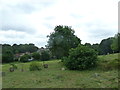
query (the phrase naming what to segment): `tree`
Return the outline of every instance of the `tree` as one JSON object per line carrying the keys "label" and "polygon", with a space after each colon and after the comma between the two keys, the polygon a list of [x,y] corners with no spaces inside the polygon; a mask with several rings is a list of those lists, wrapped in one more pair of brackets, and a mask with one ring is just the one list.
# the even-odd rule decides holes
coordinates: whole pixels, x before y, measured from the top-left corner
{"label": "tree", "polygon": [[111,47],[111,45],[113,41],[111,40],[114,38],[110,37],[112,38],[103,39],[100,44],[99,47],[99,54],[103,54],[101,55],[105,54],[106,55],[108,53],[113,53],[113,51]]}
{"label": "tree", "polygon": [[64,26],[58,25],[60,26],[56,26],[54,30],[54,32],[53,32],[48,36],[46,37],[49,37],[47,48],[49,48],[50,52],[51,50],[52,55],[59,59],[60,58],[62,58],[64,56],[68,56],[68,53],[69,49],[77,47],[79,43],[80,45],[81,41],[76,35],[75,37],[74,33],[75,33],[73,29],[70,28],[72,27]]}
{"label": "tree", "polygon": [[14,60],[14,55],[12,51],[8,50],[9,51],[4,51],[4,53],[2,55],[2,62],[5,63],[13,62]]}
{"label": "tree", "polygon": [[120,49],[120,33],[119,33],[117,34],[116,34],[112,40],[113,40],[113,44],[112,42],[111,47],[113,51],[118,53]]}
{"label": "tree", "polygon": [[92,45],[89,43],[85,43],[85,46],[92,48]]}
{"label": "tree", "polygon": [[40,54],[36,52],[35,51],[32,55],[32,57],[36,60],[40,60]]}
{"label": "tree", "polygon": [[13,44],[12,48],[13,48],[15,54],[18,53],[23,53],[28,52],[32,53],[37,51],[38,50],[38,46],[37,48],[34,44],[30,43],[31,44],[22,44],[16,45],[18,44]]}
{"label": "tree", "polygon": [[18,48],[20,47],[16,44],[12,44],[14,45],[12,46],[14,54],[16,54],[20,52]]}
{"label": "tree", "polygon": [[29,59],[32,57],[30,55],[26,54],[20,57],[20,59],[21,62],[28,62],[28,58]]}
{"label": "tree", "polygon": [[92,48],[99,53],[99,44],[94,44],[93,43]]}
{"label": "tree", "polygon": [[32,52],[36,52],[38,50],[38,46],[37,48],[34,44],[30,43],[29,45],[28,43],[28,51],[32,53]]}
{"label": "tree", "polygon": [[12,46],[8,44],[3,44],[2,47],[2,62],[5,63],[13,62],[14,61],[14,57],[13,50]]}
{"label": "tree", "polygon": [[7,44],[3,44],[2,47],[2,53],[7,53],[5,52],[9,51],[13,53],[13,49],[11,45]]}
{"label": "tree", "polygon": [[50,55],[48,51],[43,51],[41,52],[41,56],[40,56],[42,61],[45,61],[50,59]]}
{"label": "tree", "polygon": [[86,46],[80,45],[77,46],[79,47],[72,49],[74,48],[70,49],[69,54],[69,56],[68,57],[64,57],[63,60],[63,62],[68,69],[73,70],[83,70],[91,68],[96,66],[97,56],[97,54],[95,50]]}

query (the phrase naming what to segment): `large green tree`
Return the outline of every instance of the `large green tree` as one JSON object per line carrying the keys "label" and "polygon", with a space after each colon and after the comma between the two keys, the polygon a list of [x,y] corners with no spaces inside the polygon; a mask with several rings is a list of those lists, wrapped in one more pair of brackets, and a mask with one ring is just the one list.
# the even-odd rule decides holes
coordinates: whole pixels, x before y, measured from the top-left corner
{"label": "large green tree", "polygon": [[52,55],[56,57],[57,58],[62,58],[63,56],[67,56],[68,54],[69,49],[74,48],[78,46],[78,44],[81,44],[81,40],[75,35],[73,34],[75,33],[73,29],[71,27],[67,26],[66,26],[58,25],[60,26],[56,26],[54,30],[54,32],[53,32],[48,36],[49,38],[47,47],[49,48],[52,53]]}

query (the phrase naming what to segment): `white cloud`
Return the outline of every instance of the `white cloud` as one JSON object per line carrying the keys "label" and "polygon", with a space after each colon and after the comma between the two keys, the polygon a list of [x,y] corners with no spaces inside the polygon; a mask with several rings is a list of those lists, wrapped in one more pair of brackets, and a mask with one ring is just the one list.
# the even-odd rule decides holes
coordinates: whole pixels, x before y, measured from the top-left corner
{"label": "white cloud", "polygon": [[[101,40],[108,37],[114,36],[118,31],[117,26],[118,28],[117,22],[118,24],[118,0],[63,0],[36,0],[1,0],[0,9],[0,13],[2,13],[2,19],[1,17],[2,22],[2,26],[12,26],[7,30],[0,30],[0,34],[3,34],[0,36],[1,42],[2,43],[11,43],[9,44],[18,43],[28,43],[32,41],[34,43],[40,47],[46,45],[47,43],[46,41],[48,40],[46,36],[50,34],[50,32],[53,32],[54,27],[57,25],[66,25],[71,26],[75,30],[75,34],[82,40],[82,43],[88,42],[91,43],[100,43]],[[19,26],[21,26],[22,30],[21,30]],[[16,37],[13,40],[12,37]],[[15,26],[17,27],[15,29],[14,25]],[[24,37],[21,36],[23,35]]]}

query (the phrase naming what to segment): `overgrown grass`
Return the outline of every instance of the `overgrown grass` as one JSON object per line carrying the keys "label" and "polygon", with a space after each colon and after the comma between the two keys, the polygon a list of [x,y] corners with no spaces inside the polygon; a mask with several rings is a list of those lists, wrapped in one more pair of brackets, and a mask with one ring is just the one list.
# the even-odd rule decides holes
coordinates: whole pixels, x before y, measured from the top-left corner
{"label": "overgrown grass", "polygon": [[[60,69],[63,67],[65,68],[60,60],[53,60],[51,61],[46,61],[45,63],[49,65],[48,68],[43,68],[42,66],[42,70],[38,71],[29,71],[29,66],[31,62],[25,63],[14,63],[17,65],[18,69],[13,72],[9,72],[9,68],[10,66],[9,64],[5,64],[1,67],[3,67],[3,71],[7,74],[2,78],[3,80],[3,88],[117,88],[118,86],[118,73],[117,69],[105,70],[104,70],[101,68],[100,67],[101,64],[99,66],[99,68],[95,68],[90,70],[80,71],[65,70],[63,71]],[[97,57],[99,58],[99,62],[104,63],[111,61],[117,58],[117,54],[112,54],[114,55],[109,55],[101,56]],[[21,69],[23,65],[24,70],[25,71],[21,72]],[[43,62],[35,61],[36,62],[42,64],[43,64]]]}
{"label": "overgrown grass", "polygon": [[118,69],[118,68],[120,65],[120,58],[118,58],[119,54],[110,54],[108,55],[102,55],[98,57],[99,61],[98,59],[98,68],[102,69],[103,70],[107,70]]}

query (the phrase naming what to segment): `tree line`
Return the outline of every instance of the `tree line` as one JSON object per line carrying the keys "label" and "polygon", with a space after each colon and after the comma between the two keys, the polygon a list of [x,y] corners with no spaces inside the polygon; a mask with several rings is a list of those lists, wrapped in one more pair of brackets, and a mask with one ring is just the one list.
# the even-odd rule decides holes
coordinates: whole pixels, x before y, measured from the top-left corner
{"label": "tree line", "polygon": [[69,26],[65,26],[59,25],[60,26],[56,26],[54,30],[54,32],[53,32],[49,35],[48,36],[49,40],[48,41],[47,48],[49,48],[52,53],[52,55],[59,59],[60,58],[64,57],[62,56],[66,56],[70,53],[68,53],[71,48],[76,48],[79,44],[82,45],[86,46],[95,50],[96,52],[97,50],[98,55],[105,55],[109,53],[109,54],[114,53],[118,53],[120,49],[119,50],[120,45],[119,43],[120,37],[120,33],[116,34],[114,37],[110,37],[106,39],[104,39],[99,43],[101,44],[95,44],[91,45],[90,43],[81,44],[81,42],[80,38],[78,38],[75,34],[74,36],[75,31],[70,27]]}
{"label": "tree line", "polygon": [[29,44],[18,44],[20,45],[15,44],[11,45],[7,44],[2,44],[2,60],[3,64],[5,62],[10,62],[14,61],[15,54],[22,53],[30,52],[31,53],[36,52],[38,49],[38,47],[31,43]]}
{"label": "tree line", "polygon": [[[69,56],[69,51],[71,48],[75,48],[79,46],[77,45],[82,45],[90,48],[95,50],[96,51],[98,55],[105,55],[109,53],[109,54],[114,53],[119,53],[120,47],[119,40],[120,42],[120,33],[117,33],[114,37],[110,37],[106,39],[104,39],[99,43],[101,44],[96,43],[98,44],[92,44],[92,45],[89,43],[81,44],[81,42],[80,38],[78,38],[75,34],[74,28],[73,30],[72,27],[68,26],[64,26],[60,25],[54,28],[54,32],[50,33],[51,34],[47,36],[49,39],[47,43],[46,48],[47,50],[48,48],[49,52],[48,54],[51,54],[48,56],[51,56],[51,59],[61,59],[66,56]],[[15,44],[11,45],[7,44],[2,44],[2,61],[5,62],[9,62],[13,61],[13,57],[12,59],[11,57],[18,53],[24,53],[26,52],[35,53],[39,48],[32,43],[28,44],[18,44],[20,45]],[[33,54],[35,58],[38,55]],[[44,54],[43,57],[46,57]],[[9,57],[9,61],[7,61],[8,59]]]}
{"label": "tree line", "polygon": [[99,43],[101,44],[95,44],[91,45],[90,43],[85,43],[85,46],[87,46],[91,48],[92,48],[97,51],[99,55],[103,55],[115,53],[119,53],[120,52],[119,49],[120,51],[120,46],[119,42],[120,38],[120,33],[116,34],[114,37],[110,37],[106,39],[104,39]]}

